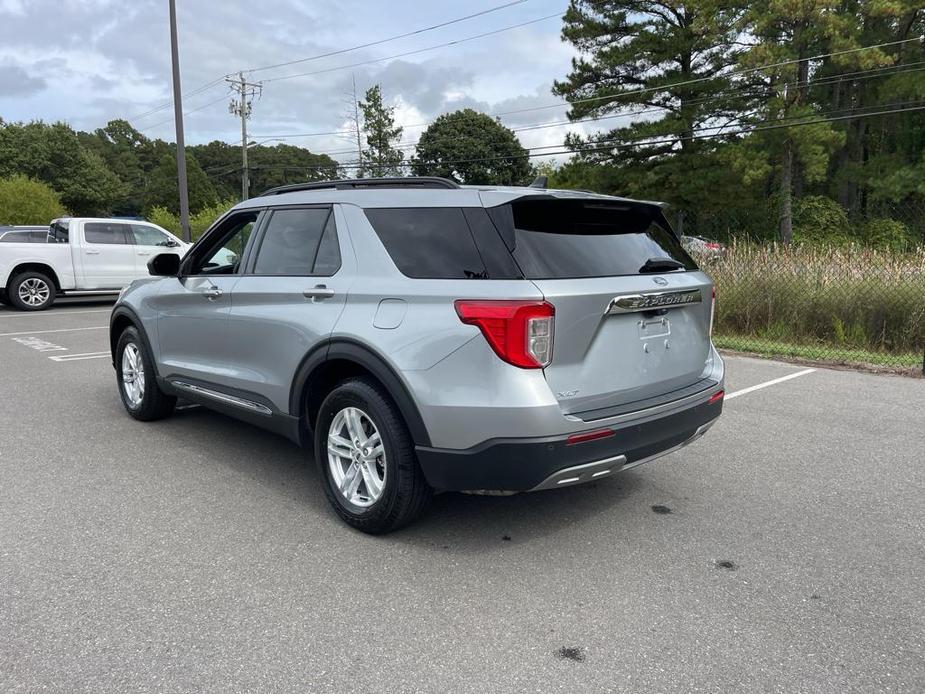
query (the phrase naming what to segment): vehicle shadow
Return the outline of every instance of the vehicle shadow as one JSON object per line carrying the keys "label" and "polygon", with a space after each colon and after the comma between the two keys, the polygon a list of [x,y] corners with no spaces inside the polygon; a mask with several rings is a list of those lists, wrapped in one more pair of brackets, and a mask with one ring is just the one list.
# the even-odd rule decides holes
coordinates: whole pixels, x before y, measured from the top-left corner
{"label": "vehicle shadow", "polygon": [[[498,548],[501,542],[520,543],[555,533],[572,524],[580,524],[599,514],[612,512],[646,485],[646,478],[633,470],[608,479],[568,488],[504,496],[491,496],[446,492],[437,494],[423,517],[409,527],[371,541],[412,545],[420,549],[469,553]],[[209,461],[249,477],[283,497],[306,504],[308,513],[334,517],[325,497],[312,454],[283,438],[200,407],[179,410],[169,422],[183,446],[188,435],[189,445],[220,452]]]}
{"label": "vehicle shadow", "polygon": [[[53,305],[49,310],[54,311],[71,308],[76,309],[80,308],[103,309],[110,307],[115,303],[117,297],[116,293],[111,295],[87,297],[60,297],[56,299]],[[30,312],[22,311],[4,304],[0,304],[0,314],[27,315],[42,315],[43,311],[35,312]]]}

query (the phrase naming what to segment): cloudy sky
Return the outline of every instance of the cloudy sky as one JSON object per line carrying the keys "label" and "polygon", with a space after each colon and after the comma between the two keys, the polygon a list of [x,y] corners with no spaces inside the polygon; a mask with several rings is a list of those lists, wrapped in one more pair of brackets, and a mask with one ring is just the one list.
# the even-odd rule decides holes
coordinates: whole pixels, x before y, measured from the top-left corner
{"label": "cloudy sky", "polygon": [[[508,4],[505,8],[404,38],[299,63],[245,73],[251,81],[264,81],[263,96],[255,104],[249,128],[255,139],[269,139],[304,133],[327,133],[343,129],[353,77],[360,92],[379,82],[388,101],[397,107],[397,120],[406,126],[404,142],[414,142],[426,123],[441,113],[468,106],[493,114],[521,111],[501,118],[509,128],[532,128],[517,133],[525,146],[559,145],[569,130],[583,132],[586,125],[533,128],[565,119],[566,108],[549,92],[553,80],[566,76],[574,50],[560,40],[561,17],[568,0],[473,0],[469,2],[400,0],[177,0],[187,142],[198,143],[219,139],[232,142],[240,139],[240,123],[228,111],[228,89],[222,77],[229,73],[294,61],[374,42]],[[0,116],[5,120],[65,120],[78,129],[94,129],[115,118],[125,118],[149,136],[173,140],[167,0],[0,0]],[[284,140],[348,162],[350,141],[337,134]],[[465,40],[492,31],[493,35]]]}

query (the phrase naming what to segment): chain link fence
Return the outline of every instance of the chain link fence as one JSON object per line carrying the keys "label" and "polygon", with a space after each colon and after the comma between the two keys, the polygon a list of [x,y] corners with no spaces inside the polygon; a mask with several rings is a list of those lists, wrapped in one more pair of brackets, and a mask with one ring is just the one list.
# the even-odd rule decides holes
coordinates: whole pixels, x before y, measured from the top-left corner
{"label": "chain link fence", "polygon": [[733,242],[720,248],[693,250],[703,270],[714,279],[717,289],[717,307],[714,326],[715,343],[722,348],[768,356],[868,366],[919,374],[925,370],[925,246],[902,252],[853,246],[806,246]]}

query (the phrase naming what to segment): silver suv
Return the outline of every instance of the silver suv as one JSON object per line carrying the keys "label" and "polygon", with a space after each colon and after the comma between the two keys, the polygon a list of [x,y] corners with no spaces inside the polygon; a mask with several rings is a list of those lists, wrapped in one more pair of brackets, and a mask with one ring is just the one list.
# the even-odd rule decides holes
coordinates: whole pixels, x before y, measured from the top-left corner
{"label": "silver suv", "polygon": [[400,527],[420,515],[435,490],[509,492],[551,489],[607,477],[691,443],[716,421],[722,410],[724,365],[710,340],[714,290],[669,227],[658,204],[579,192],[536,188],[462,187],[439,177],[339,181],[280,187],[236,206],[214,224],[180,261],[176,254],[162,254],[149,261],[152,278],[135,282],[123,292],[111,316],[111,346],[119,393],[130,416],[144,421],[170,415],[179,396],[285,435],[302,446],[311,446],[330,503],[345,522],[366,532],[381,533]]}

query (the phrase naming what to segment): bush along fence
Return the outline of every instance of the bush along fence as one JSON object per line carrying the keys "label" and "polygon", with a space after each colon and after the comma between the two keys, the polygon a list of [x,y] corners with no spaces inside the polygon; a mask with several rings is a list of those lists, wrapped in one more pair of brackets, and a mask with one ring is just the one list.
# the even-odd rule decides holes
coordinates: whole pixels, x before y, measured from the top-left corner
{"label": "bush along fence", "polygon": [[798,358],[830,362],[887,367],[894,370],[921,373],[925,367],[925,246],[905,252],[856,247],[792,246],[731,243],[720,256],[698,258],[701,268],[714,279],[718,292],[714,331],[717,347],[770,356]]}

